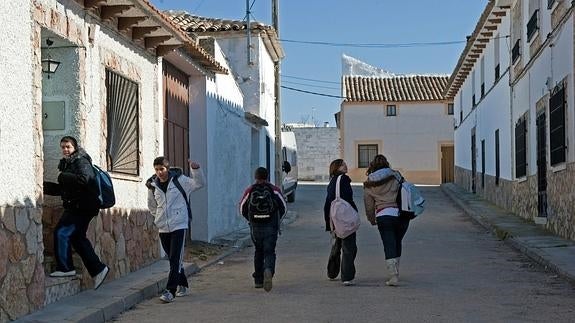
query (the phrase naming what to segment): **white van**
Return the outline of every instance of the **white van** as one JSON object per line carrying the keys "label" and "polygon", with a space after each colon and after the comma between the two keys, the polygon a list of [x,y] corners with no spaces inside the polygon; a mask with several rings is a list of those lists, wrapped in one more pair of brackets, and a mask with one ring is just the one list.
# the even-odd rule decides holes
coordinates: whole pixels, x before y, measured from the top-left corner
{"label": "white van", "polygon": [[297,148],[294,131],[282,131],[281,135],[282,147],[282,176],[283,174],[282,188],[283,192],[286,197],[288,202],[294,202],[297,185],[298,172],[297,161]]}

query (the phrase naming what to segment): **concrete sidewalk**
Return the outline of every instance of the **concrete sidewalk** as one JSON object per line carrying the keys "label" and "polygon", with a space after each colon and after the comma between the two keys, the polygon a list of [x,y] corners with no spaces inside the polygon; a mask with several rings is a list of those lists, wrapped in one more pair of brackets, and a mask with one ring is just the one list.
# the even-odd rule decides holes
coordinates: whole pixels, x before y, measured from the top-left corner
{"label": "concrete sidewalk", "polygon": [[[14,322],[95,322],[105,322],[130,309],[144,300],[159,296],[166,286],[169,267],[169,262],[165,260],[159,260],[151,265],[110,282],[106,282],[97,290],[89,289],[72,296],[67,297],[45,307],[38,311],[21,318]],[[189,263],[184,263],[186,275],[191,276],[208,266],[218,263],[224,258],[251,244],[249,229],[244,229],[221,238],[218,242],[229,246],[226,250],[201,266]]]}
{"label": "concrete sidewalk", "polygon": [[496,236],[544,267],[555,272],[575,285],[575,242],[554,235],[535,223],[527,221],[483,199],[479,196],[465,191],[453,183],[441,184],[442,190],[468,215],[476,222],[492,232]]}
{"label": "concrete sidewalk", "polygon": [[[15,322],[37,323],[68,322],[82,322],[99,323],[108,321],[133,307],[144,300],[156,297],[165,289],[170,263],[166,260],[159,260],[151,265],[110,282],[106,282],[97,290],[88,289],[72,296],[66,297],[35,312],[16,320]],[[184,264],[186,274],[190,277],[204,268],[217,263],[251,244],[250,228],[246,227],[221,237],[214,239],[213,243],[228,246],[226,250],[200,266],[190,263]],[[297,212],[288,211],[282,222],[282,228],[291,223],[297,218]]]}

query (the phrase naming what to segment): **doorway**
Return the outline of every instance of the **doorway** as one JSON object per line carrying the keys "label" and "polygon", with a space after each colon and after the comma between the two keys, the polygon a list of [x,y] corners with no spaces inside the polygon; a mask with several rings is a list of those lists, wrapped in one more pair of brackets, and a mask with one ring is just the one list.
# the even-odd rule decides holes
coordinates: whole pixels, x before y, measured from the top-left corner
{"label": "doorway", "polygon": [[454,181],[454,146],[441,146],[441,171],[442,183],[448,183]]}

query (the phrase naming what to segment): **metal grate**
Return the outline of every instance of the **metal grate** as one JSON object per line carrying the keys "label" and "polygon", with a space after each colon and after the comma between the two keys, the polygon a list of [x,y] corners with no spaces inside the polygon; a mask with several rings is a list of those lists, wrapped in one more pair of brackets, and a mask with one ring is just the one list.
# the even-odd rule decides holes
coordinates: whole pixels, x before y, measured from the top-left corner
{"label": "metal grate", "polygon": [[518,39],[515,43],[512,49],[512,63],[515,63],[518,59],[520,56],[520,39]]}
{"label": "metal grate", "polygon": [[566,144],[565,135],[565,89],[562,85],[559,89],[555,90],[555,93],[551,96],[549,108],[550,114],[549,120],[550,144],[550,162],[552,166],[566,161],[565,151],[565,142]]}
{"label": "metal grate", "polygon": [[132,175],[139,175],[139,115],[138,111],[139,103],[139,93],[138,84],[124,77],[109,70],[106,71],[107,109],[107,148],[108,170],[114,172]]}
{"label": "metal grate", "polygon": [[526,125],[526,117],[522,117],[516,124],[515,129],[515,156],[516,178],[518,178],[526,176],[527,168],[527,155],[526,134],[527,130]]}
{"label": "metal grate", "polygon": [[535,33],[539,28],[538,23],[538,14],[539,10],[535,10],[528,22],[527,25],[527,42],[531,41],[532,38]]}

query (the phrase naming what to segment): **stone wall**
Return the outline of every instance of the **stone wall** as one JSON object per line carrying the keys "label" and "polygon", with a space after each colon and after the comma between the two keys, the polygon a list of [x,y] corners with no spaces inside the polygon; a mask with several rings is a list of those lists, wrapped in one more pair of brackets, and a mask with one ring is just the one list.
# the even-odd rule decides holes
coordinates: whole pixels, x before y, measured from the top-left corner
{"label": "stone wall", "polygon": [[[565,169],[554,172],[549,170],[547,176],[547,199],[548,212],[546,228],[553,233],[568,239],[575,240],[575,189],[573,185],[575,181],[575,163],[565,165]],[[500,179],[499,185],[495,186],[495,178],[485,174],[485,186],[481,188],[481,174],[477,173],[476,193],[491,202],[527,220],[534,221],[538,214],[537,175],[532,175],[517,181],[512,181]],[[471,192],[471,170],[455,167],[455,183],[466,190]]]}
{"label": "stone wall", "polygon": [[43,251],[41,221],[41,210],[31,206],[5,206],[0,208],[0,322],[13,320],[41,307],[44,301],[44,291],[45,279],[43,267]]}
{"label": "stone wall", "polygon": [[555,172],[549,171],[548,176],[548,219],[547,228],[564,237],[575,241],[575,189],[574,185],[575,181],[575,163],[566,164],[566,169]]}
{"label": "stone wall", "polygon": [[339,130],[334,127],[311,127],[309,128],[294,128],[293,130],[296,139],[298,160],[298,179],[302,180],[321,181],[329,181],[329,164],[335,159],[340,158],[340,149]]}
{"label": "stone wall", "polygon": [[[148,210],[113,208],[100,211],[100,214],[90,224],[87,235],[94,247],[96,254],[111,268],[107,280],[118,278],[152,263],[160,258],[159,239],[157,229],[154,224],[154,219]],[[47,259],[52,259],[54,255],[53,244],[53,232],[62,213],[62,208],[45,208],[42,216],[44,244],[46,248],[45,254]],[[82,288],[90,288],[94,282],[78,257],[74,257],[74,264],[81,273],[81,282]],[[54,261],[46,261],[46,272],[53,271]]]}

